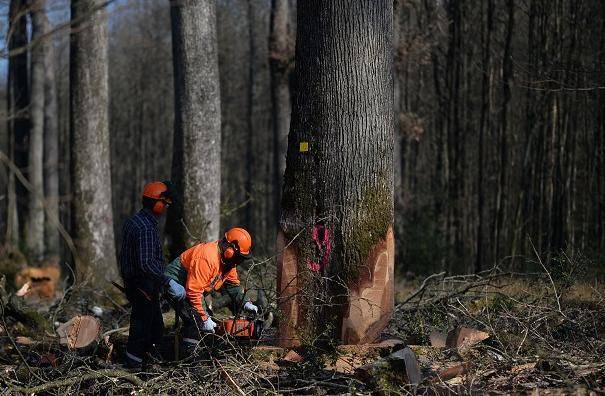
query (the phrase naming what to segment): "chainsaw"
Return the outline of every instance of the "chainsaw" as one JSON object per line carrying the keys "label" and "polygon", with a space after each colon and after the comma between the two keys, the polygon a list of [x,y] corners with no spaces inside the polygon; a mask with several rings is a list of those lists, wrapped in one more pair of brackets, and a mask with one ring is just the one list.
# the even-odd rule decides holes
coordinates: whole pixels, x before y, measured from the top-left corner
{"label": "chainsaw", "polygon": [[[257,340],[261,338],[263,331],[271,326],[273,319],[273,312],[269,312],[265,316],[257,314],[245,316],[233,316],[218,322],[216,334],[229,336],[241,340]],[[258,292],[262,295],[257,302],[259,309],[263,310],[265,304],[260,300],[264,300],[264,293]],[[210,303],[209,308],[210,314],[212,311],[212,307]]]}
{"label": "chainsaw", "polygon": [[241,318],[232,317],[219,321],[216,333],[220,335],[224,335],[233,337],[237,339],[260,339],[262,333],[265,328],[265,321],[261,319],[257,319],[249,317],[247,318]]}

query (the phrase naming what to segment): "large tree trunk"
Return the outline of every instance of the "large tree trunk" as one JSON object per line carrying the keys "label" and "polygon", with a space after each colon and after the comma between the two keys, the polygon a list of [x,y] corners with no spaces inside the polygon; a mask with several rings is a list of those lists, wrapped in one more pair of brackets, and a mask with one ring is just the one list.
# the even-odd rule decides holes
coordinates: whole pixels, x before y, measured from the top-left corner
{"label": "large tree trunk", "polygon": [[32,39],[33,45],[31,53],[31,97],[30,114],[31,128],[29,142],[29,155],[28,178],[33,188],[29,195],[29,208],[24,233],[28,256],[38,261],[44,253],[44,242],[43,171],[44,116],[45,86],[44,80],[45,54],[47,45],[44,36],[44,1],[30,2],[31,6],[30,12],[32,23]]}
{"label": "large tree trunk", "polygon": [[103,0],[72,0],[71,5],[72,31],[70,50],[70,87],[71,171],[73,198],[73,230],[81,264],[77,271],[80,279],[89,275],[98,279],[110,279],[117,273],[113,224],[108,121],[107,17]]}
{"label": "large tree trunk", "polygon": [[288,146],[278,246],[278,252],[285,248],[278,260],[278,289],[283,316],[280,322],[280,341],[287,345],[334,337],[346,343],[361,343],[374,341],[387,324],[393,309],[393,267],[394,263],[393,214],[393,135],[394,129],[392,59],[392,0],[347,0],[329,1],[312,0],[298,3],[298,11],[295,82],[296,88]]}
{"label": "large tree trunk", "polygon": [[216,16],[215,3],[211,0],[172,0],[171,5],[175,106],[175,118],[172,178],[176,184],[178,195],[174,212],[171,216],[170,225],[173,232],[173,254],[177,254],[198,240],[205,241],[217,238],[219,233],[221,173],[221,116],[220,93],[216,31]]}
{"label": "large tree trunk", "polygon": [[[60,219],[59,204],[59,133],[56,70],[57,71],[54,47],[54,36],[46,38],[44,65],[45,73],[44,80],[45,88],[44,127],[44,189],[46,201],[46,213],[50,214],[57,219]],[[46,220],[45,233],[46,250],[47,254],[60,254],[60,235],[55,225]],[[43,32],[49,32],[50,28],[47,16],[43,12],[40,15],[43,26]]]}
{"label": "large tree trunk", "polygon": [[250,77],[249,138],[250,161],[248,181],[249,185],[247,189],[251,195],[252,199],[248,208],[250,228],[255,240],[255,254],[267,254],[273,251],[274,246],[277,220],[274,188],[273,159],[274,147],[273,132],[271,126],[271,95],[270,86],[269,53],[270,15],[271,8],[270,0],[257,0],[249,3],[250,53]]}
{"label": "large tree trunk", "polygon": [[[26,108],[29,106],[29,90],[27,52],[24,48],[28,45],[27,34],[27,16],[25,0],[11,0],[9,10],[9,29],[7,38],[9,51],[8,80],[8,91],[7,109],[10,116],[8,123],[9,155],[16,165],[23,171],[27,166],[27,144],[30,125]],[[9,170],[6,237],[6,242],[13,247],[17,247],[19,239],[19,222],[24,220],[26,196],[24,187],[16,182],[14,173]]]}

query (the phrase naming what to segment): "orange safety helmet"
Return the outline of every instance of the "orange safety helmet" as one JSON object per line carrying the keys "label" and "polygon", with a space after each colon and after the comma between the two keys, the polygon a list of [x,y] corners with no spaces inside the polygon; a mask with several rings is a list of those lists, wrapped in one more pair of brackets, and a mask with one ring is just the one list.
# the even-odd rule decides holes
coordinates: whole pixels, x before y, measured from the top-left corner
{"label": "orange safety helmet", "polygon": [[232,228],[225,233],[225,238],[227,242],[231,245],[222,253],[227,260],[233,258],[237,254],[247,259],[250,255],[250,251],[252,246],[252,239],[249,232],[242,228],[236,227]]}
{"label": "orange safety helmet", "polygon": [[156,182],[151,182],[145,185],[143,193],[143,199],[147,198],[151,199],[156,200],[155,204],[151,209],[153,213],[157,215],[161,215],[164,211],[166,207],[172,203],[171,182],[167,181],[163,182],[155,181]]}

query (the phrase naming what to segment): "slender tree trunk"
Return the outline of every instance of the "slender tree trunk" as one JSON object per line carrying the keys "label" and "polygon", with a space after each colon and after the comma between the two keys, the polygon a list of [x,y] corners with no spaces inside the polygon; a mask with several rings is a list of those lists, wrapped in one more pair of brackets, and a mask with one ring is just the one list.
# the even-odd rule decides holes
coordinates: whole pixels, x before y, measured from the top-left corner
{"label": "slender tree trunk", "polygon": [[[8,76],[8,91],[7,109],[10,116],[8,123],[9,147],[9,155],[13,161],[22,171],[26,171],[27,163],[28,139],[30,124],[27,109],[29,105],[29,91],[27,51],[9,55]],[[6,241],[12,248],[17,248],[20,234],[20,224],[24,219],[25,212],[26,192],[23,186],[16,182],[15,174],[9,170],[8,191]],[[24,0],[11,0],[9,8],[9,30],[7,35],[8,47],[10,52],[22,49],[28,44],[27,33],[27,8]]]}
{"label": "slender tree trunk", "polygon": [[224,229],[235,225],[248,226],[248,212],[246,208],[250,201],[250,192],[246,190],[248,173],[245,163],[247,162],[249,153],[249,124],[248,120],[250,102],[250,53],[249,2],[244,0],[227,0],[217,2],[217,36],[220,43],[219,50],[219,61],[221,97],[221,123],[222,127],[221,144],[221,227]]}
{"label": "slender tree trunk", "polygon": [[80,280],[89,275],[96,279],[111,279],[117,272],[113,223],[108,122],[107,16],[103,0],[71,0],[72,35],[70,46],[70,95],[71,113],[70,117],[71,169],[73,200],[73,231],[77,248],[81,261],[76,269]]}
{"label": "slender tree trunk", "polygon": [[487,7],[486,26],[484,34],[483,51],[483,65],[482,70],[483,74],[482,83],[482,104],[478,148],[478,216],[477,239],[477,252],[474,271],[477,273],[483,269],[483,265],[485,252],[484,244],[485,220],[484,221],[485,209],[485,188],[484,167],[485,133],[490,124],[491,77],[491,39],[493,27],[494,11],[494,0],[488,0]]}
{"label": "slender tree trunk", "polygon": [[[59,137],[58,108],[57,96],[56,63],[53,38],[49,37],[45,47],[45,52],[44,67],[45,71],[44,82],[45,86],[44,129],[44,186],[47,208],[47,212],[52,214],[58,220],[60,216],[59,207]],[[45,232],[46,250],[48,254],[60,254],[60,237],[57,228],[50,222],[46,220]],[[43,12],[41,16],[43,27],[43,32],[48,32],[50,28],[48,19]]]}
{"label": "slender tree trunk", "polygon": [[31,97],[30,114],[31,128],[29,140],[29,153],[28,180],[33,188],[29,195],[29,207],[24,233],[28,256],[39,261],[44,253],[44,214],[43,199],[44,195],[43,184],[44,122],[45,89],[44,74],[45,60],[47,43],[44,38],[45,28],[44,2],[30,0],[30,12],[32,23],[32,39],[35,43],[31,51]]}
{"label": "slender tree trunk", "polygon": [[274,148],[273,130],[271,124],[272,109],[270,83],[269,56],[269,44],[271,5],[270,0],[258,0],[249,2],[250,54],[250,82],[249,133],[249,163],[248,190],[253,198],[248,208],[248,216],[250,223],[250,229],[255,238],[255,254],[267,254],[274,251],[275,238],[277,221],[275,196],[274,189],[278,186],[274,182],[273,158]]}
{"label": "slender tree trunk", "polygon": [[174,80],[175,115],[172,178],[175,183],[178,194],[175,207],[171,208],[169,225],[172,232],[173,239],[172,254],[176,255],[197,241],[206,241],[216,239],[219,235],[221,176],[221,112],[215,2],[210,0],[172,0],[171,5]]}
{"label": "slender tree trunk", "polygon": [[285,169],[288,138],[288,134],[290,126],[291,104],[289,80],[294,63],[294,35],[290,13],[291,15],[289,0],[272,0],[271,21],[270,55],[272,113],[272,121],[274,141],[274,199],[275,205],[280,202],[282,182]]}
{"label": "slender tree trunk", "polygon": [[500,167],[496,211],[497,215],[496,222],[494,239],[495,247],[495,259],[499,259],[502,252],[502,246],[507,246],[509,240],[508,235],[505,231],[508,202],[509,187],[508,178],[509,180],[508,170],[510,166],[509,162],[508,119],[509,106],[511,99],[512,59],[511,45],[514,26],[514,0],[508,0],[507,5],[508,16],[507,27],[507,31],[502,62],[502,72],[503,86],[502,91],[503,99],[500,120],[500,140],[499,144],[500,152]]}
{"label": "slender tree trunk", "polygon": [[393,308],[393,266],[394,262],[393,215],[393,86],[392,65],[393,3],[387,0],[346,0],[330,1],[311,0],[298,3],[295,95],[289,139],[282,205],[281,229],[278,234],[278,252],[285,248],[278,260],[278,287],[280,307],[284,315],[280,323],[280,339],[282,344],[311,343],[318,339],[335,338],[347,343],[363,343],[375,340],[388,322]]}

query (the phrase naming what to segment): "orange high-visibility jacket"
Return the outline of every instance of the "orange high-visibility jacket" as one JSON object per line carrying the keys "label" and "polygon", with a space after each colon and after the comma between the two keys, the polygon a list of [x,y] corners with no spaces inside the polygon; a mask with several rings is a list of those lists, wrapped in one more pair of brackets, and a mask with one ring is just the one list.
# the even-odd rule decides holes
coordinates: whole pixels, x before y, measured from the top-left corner
{"label": "orange high-visibility jacket", "polygon": [[235,267],[225,271],[222,264],[217,240],[213,242],[203,243],[196,245],[182,253],[180,256],[181,265],[186,269],[188,275],[185,287],[187,297],[193,306],[199,313],[203,320],[207,320],[208,316],[203,307],[202,300],[204,292],[211,292],[212,289],[217,290],[226,282],[236,285],[241,284]]}

